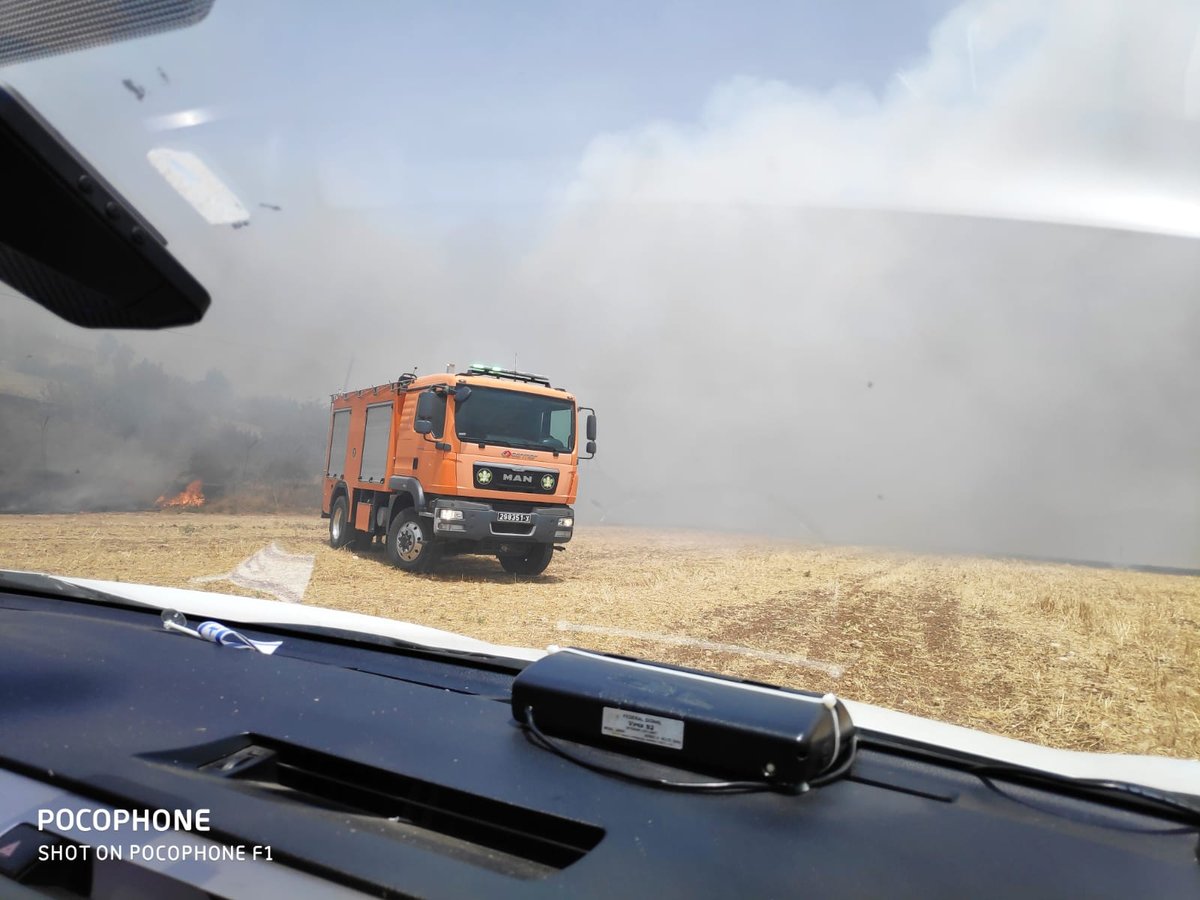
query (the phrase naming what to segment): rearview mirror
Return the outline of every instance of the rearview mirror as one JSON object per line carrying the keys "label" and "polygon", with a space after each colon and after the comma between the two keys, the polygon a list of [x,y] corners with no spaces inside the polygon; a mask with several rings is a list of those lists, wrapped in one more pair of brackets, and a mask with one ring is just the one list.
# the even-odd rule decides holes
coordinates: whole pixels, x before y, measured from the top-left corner
{"label": "rearview mirror", "polygon": [[80,326],[102,328],[161,328],[199,322],[210,304],[208,293],[167,251],[164,237],[14,90],[0,86],[0,196],[4,197],[0,226],[0,280],[60,317]]}
{"label": "rearview mirror", "polygon": [[472,392],[472,390],[470,386],[466,384],[460,384],[452,390],[457,405],[460,405],[468,400]]}
{"label": "rearview mirror", "polygon": [[[593,441],[596,439],[597,427],[597,421],[595,413],[588,415],[586,422],[586,434],[589,441]],[[595,452],[593,450],[589,452]]]}

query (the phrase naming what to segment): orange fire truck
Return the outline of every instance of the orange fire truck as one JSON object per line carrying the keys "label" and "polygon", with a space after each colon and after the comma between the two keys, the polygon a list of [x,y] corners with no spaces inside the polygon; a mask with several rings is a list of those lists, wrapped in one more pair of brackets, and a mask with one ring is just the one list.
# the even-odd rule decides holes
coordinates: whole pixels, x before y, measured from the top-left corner
{"label": "orange fire truck", "polygon": [[[333,395],[321,515],[329,520],[329,541],[333,548],[383,539],[390,562],[406,571],[427,572],[446,554],[465,553],[496,555],[506,572],[524,575],[539,575],[573,534],[575,500],[578,487],[578,461],[595,455],[596,416],[593,409],[577,406],[574,396],[538,375],[493,367],[473,366],[462,374],[404,375],[393,383]],[[577,425],[584,412],[585,455],[580,457]]]}

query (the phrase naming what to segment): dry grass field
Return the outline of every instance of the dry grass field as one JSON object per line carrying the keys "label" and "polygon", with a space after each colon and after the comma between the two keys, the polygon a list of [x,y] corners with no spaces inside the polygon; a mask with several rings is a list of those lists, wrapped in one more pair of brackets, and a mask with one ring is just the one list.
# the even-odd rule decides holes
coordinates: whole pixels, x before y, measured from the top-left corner
{"label": "dry grass field", "polygon": [[226,572],[273,541],[286,551],[316,556],[304,602],[417,622],[503,643],[529,646],[574,645],[650,657],[816,690],[833,690],[844,696],[1057,747],[1200,758],[1200,578],[979,558],[927,556],[851,548],[819,547],[714,534],[585,527],[542,577],[526,580],[505,574],[492,558],[457,557],[432,576],[409,576],[388,566],[381,552],[332,551],[325,542],[325,522],[315,516],[243,516],[169,512],[152,513],[0,517],[0,567],[251,594],[228,583],[195,584],[190,579]]}

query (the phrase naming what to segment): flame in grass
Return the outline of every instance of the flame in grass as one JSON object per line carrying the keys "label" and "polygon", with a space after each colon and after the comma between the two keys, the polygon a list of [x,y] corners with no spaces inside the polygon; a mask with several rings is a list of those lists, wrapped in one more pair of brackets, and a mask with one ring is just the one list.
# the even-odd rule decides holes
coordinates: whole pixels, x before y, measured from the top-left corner
{"label": "flame in grass", "polygon": [[205,498],[202,492],[202,482],[199,478],[192,481],[178,494],[172,497],[160,496],[156,501],[156,506],[161,509],[170,508],[195,508],[203,506],[205,502]]}

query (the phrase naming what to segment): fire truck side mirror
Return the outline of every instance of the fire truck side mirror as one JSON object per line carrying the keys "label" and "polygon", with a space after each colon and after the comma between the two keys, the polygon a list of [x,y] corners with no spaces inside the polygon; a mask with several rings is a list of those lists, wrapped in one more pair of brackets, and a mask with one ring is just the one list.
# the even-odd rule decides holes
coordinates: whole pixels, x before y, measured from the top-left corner
{"label": "fire truck side mirror", "polygon": [[432,393],[424,392],[418,396],[414,425],[414,432],[421,434],[430,434],[433,429],[432,418],[434,411],[434,397]]}
{"label": "fire truck side mirror", "polygon": [[[597,424],[596,416],[594,413],[588,415],[586,422],[586,434],[589,442],[594,442],[596,438]],[[590,452],[594,452],[594,448],[588,451]]]}
{"label": "fire truck side mirror", "polygon": [[585,452],[589,454],[589,456],[594,456],[596,452],[596,441],[588,441],[585,446]]}

